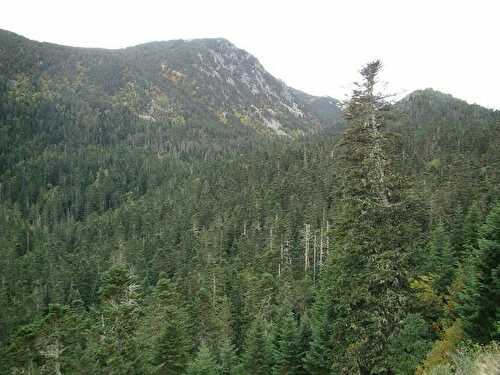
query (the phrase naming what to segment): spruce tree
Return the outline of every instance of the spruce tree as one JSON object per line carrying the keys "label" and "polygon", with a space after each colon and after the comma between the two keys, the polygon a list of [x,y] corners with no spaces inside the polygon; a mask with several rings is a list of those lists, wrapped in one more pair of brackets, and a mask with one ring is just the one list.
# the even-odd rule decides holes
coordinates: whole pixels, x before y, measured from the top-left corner
{"label": "spruce tree", "polygon": [[294,375],[298,373],[298,371],[302,364],[299,349],[299,328],[295,317],[293,313],[290,312],[278,321],[278,330],[276,339],[275,360],[275,364],[274,373],[278,375]]}
{"label": "spruce tree", "polygon": [[245,342],[243,358],[243,369],[247,374],[258,375],[267,375],[272,374],[274,362],[273,354],[273,344],[269,324],[262,317],[258,316],[252,323],[246,338]]}
{"label": "spruce tree", "polygon": [[311,324],[309,319],[307,313],[301,316],[299,327],[297,353],[298,359],[300,361],[300,365],[297,367],[296,372],[297,375],[306,375],[310,374],[306,367],[306,356],[310,349],[310,344],[312,339]]}
{"label": "spruce tree", "polygon": [[85,370],[85,360],[80,354],[85,345],[85,336],[88,321],[84,311],[72,310],[68,306],[50,305],[47,315],[32,323],[21,328],[16,334],[6,352],[2,354],[3,362],[0,369],[6,373],[41,373],[45,374],[80,373]]}
{"label": "spruce tree", "polygon": [[500,204],[497,204],[487,217],[485,224],[481,227],[478,242],[479,249],[471,260],[473,273],[465,281],[465,288],[460,297],[461,303],[458,309],[463,322],[464,330],[468,337],[482,343],[487,343],[493,340],[500,340]]}
{"label": "spruce tree", "polygon": [[481,224],[484,219],[481,212],[479,205],[476,201],[470,207],[465,218],[464,227],[464,242],[461,256],[465,258],[473,251],[478,248],[478,241],[479,229]]}
{"label": "spruce tree", "polygon": [[341,188],[335,216],[337,220],[334,230],[335,243],[322,274],[322,289],[317,303],[321,305],[314,320],[317,327],[312,331],[314,339],[311,348],[320,355],[331,352],[327,357],[332,373],[389,373],[393,371],[388,360],[388,353],[391,337],[397,334],[408,311],[408,281],[415,260],[412,243],[418,241],[419,228],[416,221],[419,216],[420,209],[416,199],[411,196],[408,183],[394,166],[394,160],[399,153],[397,138],[384,129],[390,113],[390,107],[385,96],[376,91],[378,76],[382,66],[379,60],[366,65],[361,71],[363,80],[354,91],[351,99],[346,106],[346,115],[350,126],[343,135],[337,150],[337,172],[340,177]]}
{"label": "spruce tree", "polygon": [[193,362],[190,363],[186,371],[186,375],[219,375],[218,368],[216,362],[209,349],[205,344],[202,344]]}
{"label": "spruce tree", "polygon": [[431,240],[429,246],[429,253],[426,261],[429,263],[429,272],[433,275],[434,283],[433,287],[438,294],[444,294],[451,283],[453,278],[456,265],[456,260],[453,254],[449,237],[445,227],[442,223],[438,223],[431,234]]}
{"label": "spruce tree", "polygon": [[321,279],[321,283],[320,288],[317,294],[317,298],[313,307],[311,326],[311,339],[309,347],[304,359],[304,368],[311,374],[326,375],[330,374],[330,370],[332,363],[331,328],[332,319],[336,319],[331,315],[332,307],[330,302],[327,298],[330,293],[330,287],[329,280],[323,272]]}
{"label": "spruce tree", "polygon": [[217,361],[219,366],[219,370],[221,375],[237,375],[238,371],[240,368],[240,362],[235,350],[234,346],[231,342],[229,337],[225,337],[219,344],[219,347],[217,351]]}
{"label": "spruce tree", "polygon": [[188,316],[183,305],[182,300],[176,290],[175,284],[162,274],[147,305],[144,318],[138,332],[136,340],[143,349],[143,365],[145,373],[166,374],[182,374],[185,370],[191,356],[192,342],[189,333]]}
{"label": "spruce tree", "polygon": [[93,320],[92,325],[87,333],[87,346],[83,356],[88,366],[88,371],[97,374],[114,374],[123,373],[136,374],[142,372],[137,361],[139,354],[134,337],[142,312],[142,295],[140,286],[136,281],[135,275],[126,264],[119,264],[111,267],[102,277],[102,283],[99,291],[101,303],[92,311],[91,316]]}

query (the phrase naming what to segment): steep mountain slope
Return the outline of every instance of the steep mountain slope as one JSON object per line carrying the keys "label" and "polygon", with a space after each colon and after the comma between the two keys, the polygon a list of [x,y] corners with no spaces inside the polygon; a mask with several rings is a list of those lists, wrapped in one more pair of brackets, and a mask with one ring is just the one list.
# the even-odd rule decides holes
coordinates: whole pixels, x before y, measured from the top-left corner
{"label": "steep mountain slope", "polygon": [[224,39],[181,40],[149,43],[119,50],[90,49],[69,47],[35,42],[6,31],[0,31],[0,77],[9,80],[11,86],[28,76],[37,90],[44,85],[52,91],[61,91],[55,83],[71,86],[90,101],[113,101],[125,104],[134,115],[146,121],[188,124],[194,118],[216,123],[226,127],[231,126],[248,127],[256,131],[286,135],[316,131],[323,128],[337,128],[341,120],[339,103],[331,98],[314,97],[291,88],[268,73],[255,57]]}

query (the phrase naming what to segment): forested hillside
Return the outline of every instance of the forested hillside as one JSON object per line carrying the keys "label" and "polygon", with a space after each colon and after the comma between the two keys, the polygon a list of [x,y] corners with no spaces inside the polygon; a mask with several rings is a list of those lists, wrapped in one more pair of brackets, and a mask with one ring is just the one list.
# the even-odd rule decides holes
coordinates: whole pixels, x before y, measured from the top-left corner
{"label": "forested hillside", "polygon": [[[380,66],[377,61],[364,66],[360,84],[341,114],[338,101],[301,94],[268,75],[254,58],[223,40],[160,42],[117,51],[77,49],[34,42],[4,31],[0,35],[0,229],[0,373],[13,374],[429,374],[476,373],[480,367],[499,367],[500,307],[500,114],[429,89],[415,92],[397,103],[388,103],[375,85]],[[204,65],[205,53],[213,57],[209,65]]]}
{"label": "forested hillside", "polygon": [[338,101],[328,97],[315,97],[294,89],[269,74],[255,57],[224,39],[181,40],[149,43],[124,49],[114,50],[76,48],[32,41],[12,33],[0,29],[0,76],[19,90],[34,90],[46,99],[64,98],[69,113],[77,105],[79,114],[84,106],[87,116],[97,117],[101,123],[118,112],[126,110],[133,116],[151,125],[162,122],[177,125],[189,124],[202,136],[204,131],[196,129],[196,124],[203,123],[203,130],[210,124],[216,124],[228,131],[236,132],[247,127],[259,133],[275,133],[285,136],[296,135],[327,128],[338,129],[341,116]]}

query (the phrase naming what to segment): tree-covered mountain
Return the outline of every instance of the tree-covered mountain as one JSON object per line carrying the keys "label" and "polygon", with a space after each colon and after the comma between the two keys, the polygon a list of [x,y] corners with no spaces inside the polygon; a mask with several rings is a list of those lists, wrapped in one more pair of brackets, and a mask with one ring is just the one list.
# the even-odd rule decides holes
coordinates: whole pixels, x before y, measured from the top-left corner
{"label": "tree-covered mountain", "polygon": [[337,128],[341,119],[339,103],[331,98],[315,97],[291,88],[268,73],[255,57],[224,39],[179,40],[163,42],[155,42],[118,50],[76,48],[32,41],[6,31],[0,31],[0,74],[14,85],[28,75],[37,90],[46,85],[49,91],[68,90],[70,85],[77,91],[77,95],[97,106],[96,110],[106,110],[105,103],[124,104],[139,118],[152,122],[167,121],[181,123],[198,120],[214,122],[224,127],[241,126],[252,128],[256,131],[266,131],[284,135],[316,131],[322,128]]}
{"label": "tree-covered mountain", "polygon": [[496,135],[494,125],[498,123],[499,111],[490,110],[477,105],[470,105],[464,101],[431,89],[414,91],[397,103],[398,109],[407,116],[409,121],[406,131],[412,139],[414,152],[424,153],[426,158],[435,158],[440,154],[452,151],[460,153],[465,152],[481,153]]}
{"label": "tree-covered mountain", "polygon": [[[500,170],[500,114],[431,90],[417,91],[397,103],[387,103],[373,84],[379,67],[371,63],[361,71],[363,80],[341,116],[336,100],[308,96],[285,86],[266,73],[254,57],[222,40],[158,42],[116,51],[72,48],[34,42],[11,33],[1,32],[0,52],[0,373],[67,374],[450,374],[457,369],[474,374],[473,366],[497,366],[499,332],[498,277]],[[267,125],[271,118],[281,123],[277,132]]]}

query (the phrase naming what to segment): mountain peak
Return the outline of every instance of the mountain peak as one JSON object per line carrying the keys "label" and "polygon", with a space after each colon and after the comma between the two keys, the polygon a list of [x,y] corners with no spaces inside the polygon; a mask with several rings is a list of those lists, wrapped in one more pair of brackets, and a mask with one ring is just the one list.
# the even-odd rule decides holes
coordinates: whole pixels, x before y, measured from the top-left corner
{"label": "mountain peak", "polygon": [[474,104],[470,104],[449,94],[430,88],[414,91],[398,102],[398,106],[406,112],[415,123],[439,123],[445,121],[449,123],[454,123],[461,122],[471,124],[479,123],[487,119],[493,121],[497,118],[499,113],[487,108]]}
{"label": "mountain peak", "polygon": [[455,100],[465,102],[463,100],[456,98],[450,94],[439,91],[432,88],[427,88],[423,89],[416,90],[407,95],[403,100],[413,100],[419,98],[435,99],[440,100],[451,101]]}
{"label": "mountain peak", "polygon": [[323,103],[322,110],[331,115],[329,118],[317,112],[313,97],[288,87],[285,83],[268,73],[256,57],[223,38],[212,38],[150,43],[126,49],[125,54],[136,63],[151,69],[160,68],[155,71],[168,80],[162,84],[172,84],[177,87],[188,86],[192,99],[200,99],[203,103],[198,102],[199,107],[207,108],[209,112],[226,120],[231,118],[250,126],[263,126],[278,134],[288,133],[286,128],[291,131],[296,130],[307,131],[327,126],[336,126],[341,117],[337,102]]}
{"label": "mountain peak", "polygon": [[444,105],[448,106],[452,105],[465,107],[468,106],[477,110],[480,110],[493,112],[494,110],[482,106],[477,104],[472,104],[462,99],[456,97],[450,94],[431,88],[416,90],[409,94],[401,100],[402,103],[407,102],[418,101],[422,102],[423,101],[429,104],[438,105]]}

